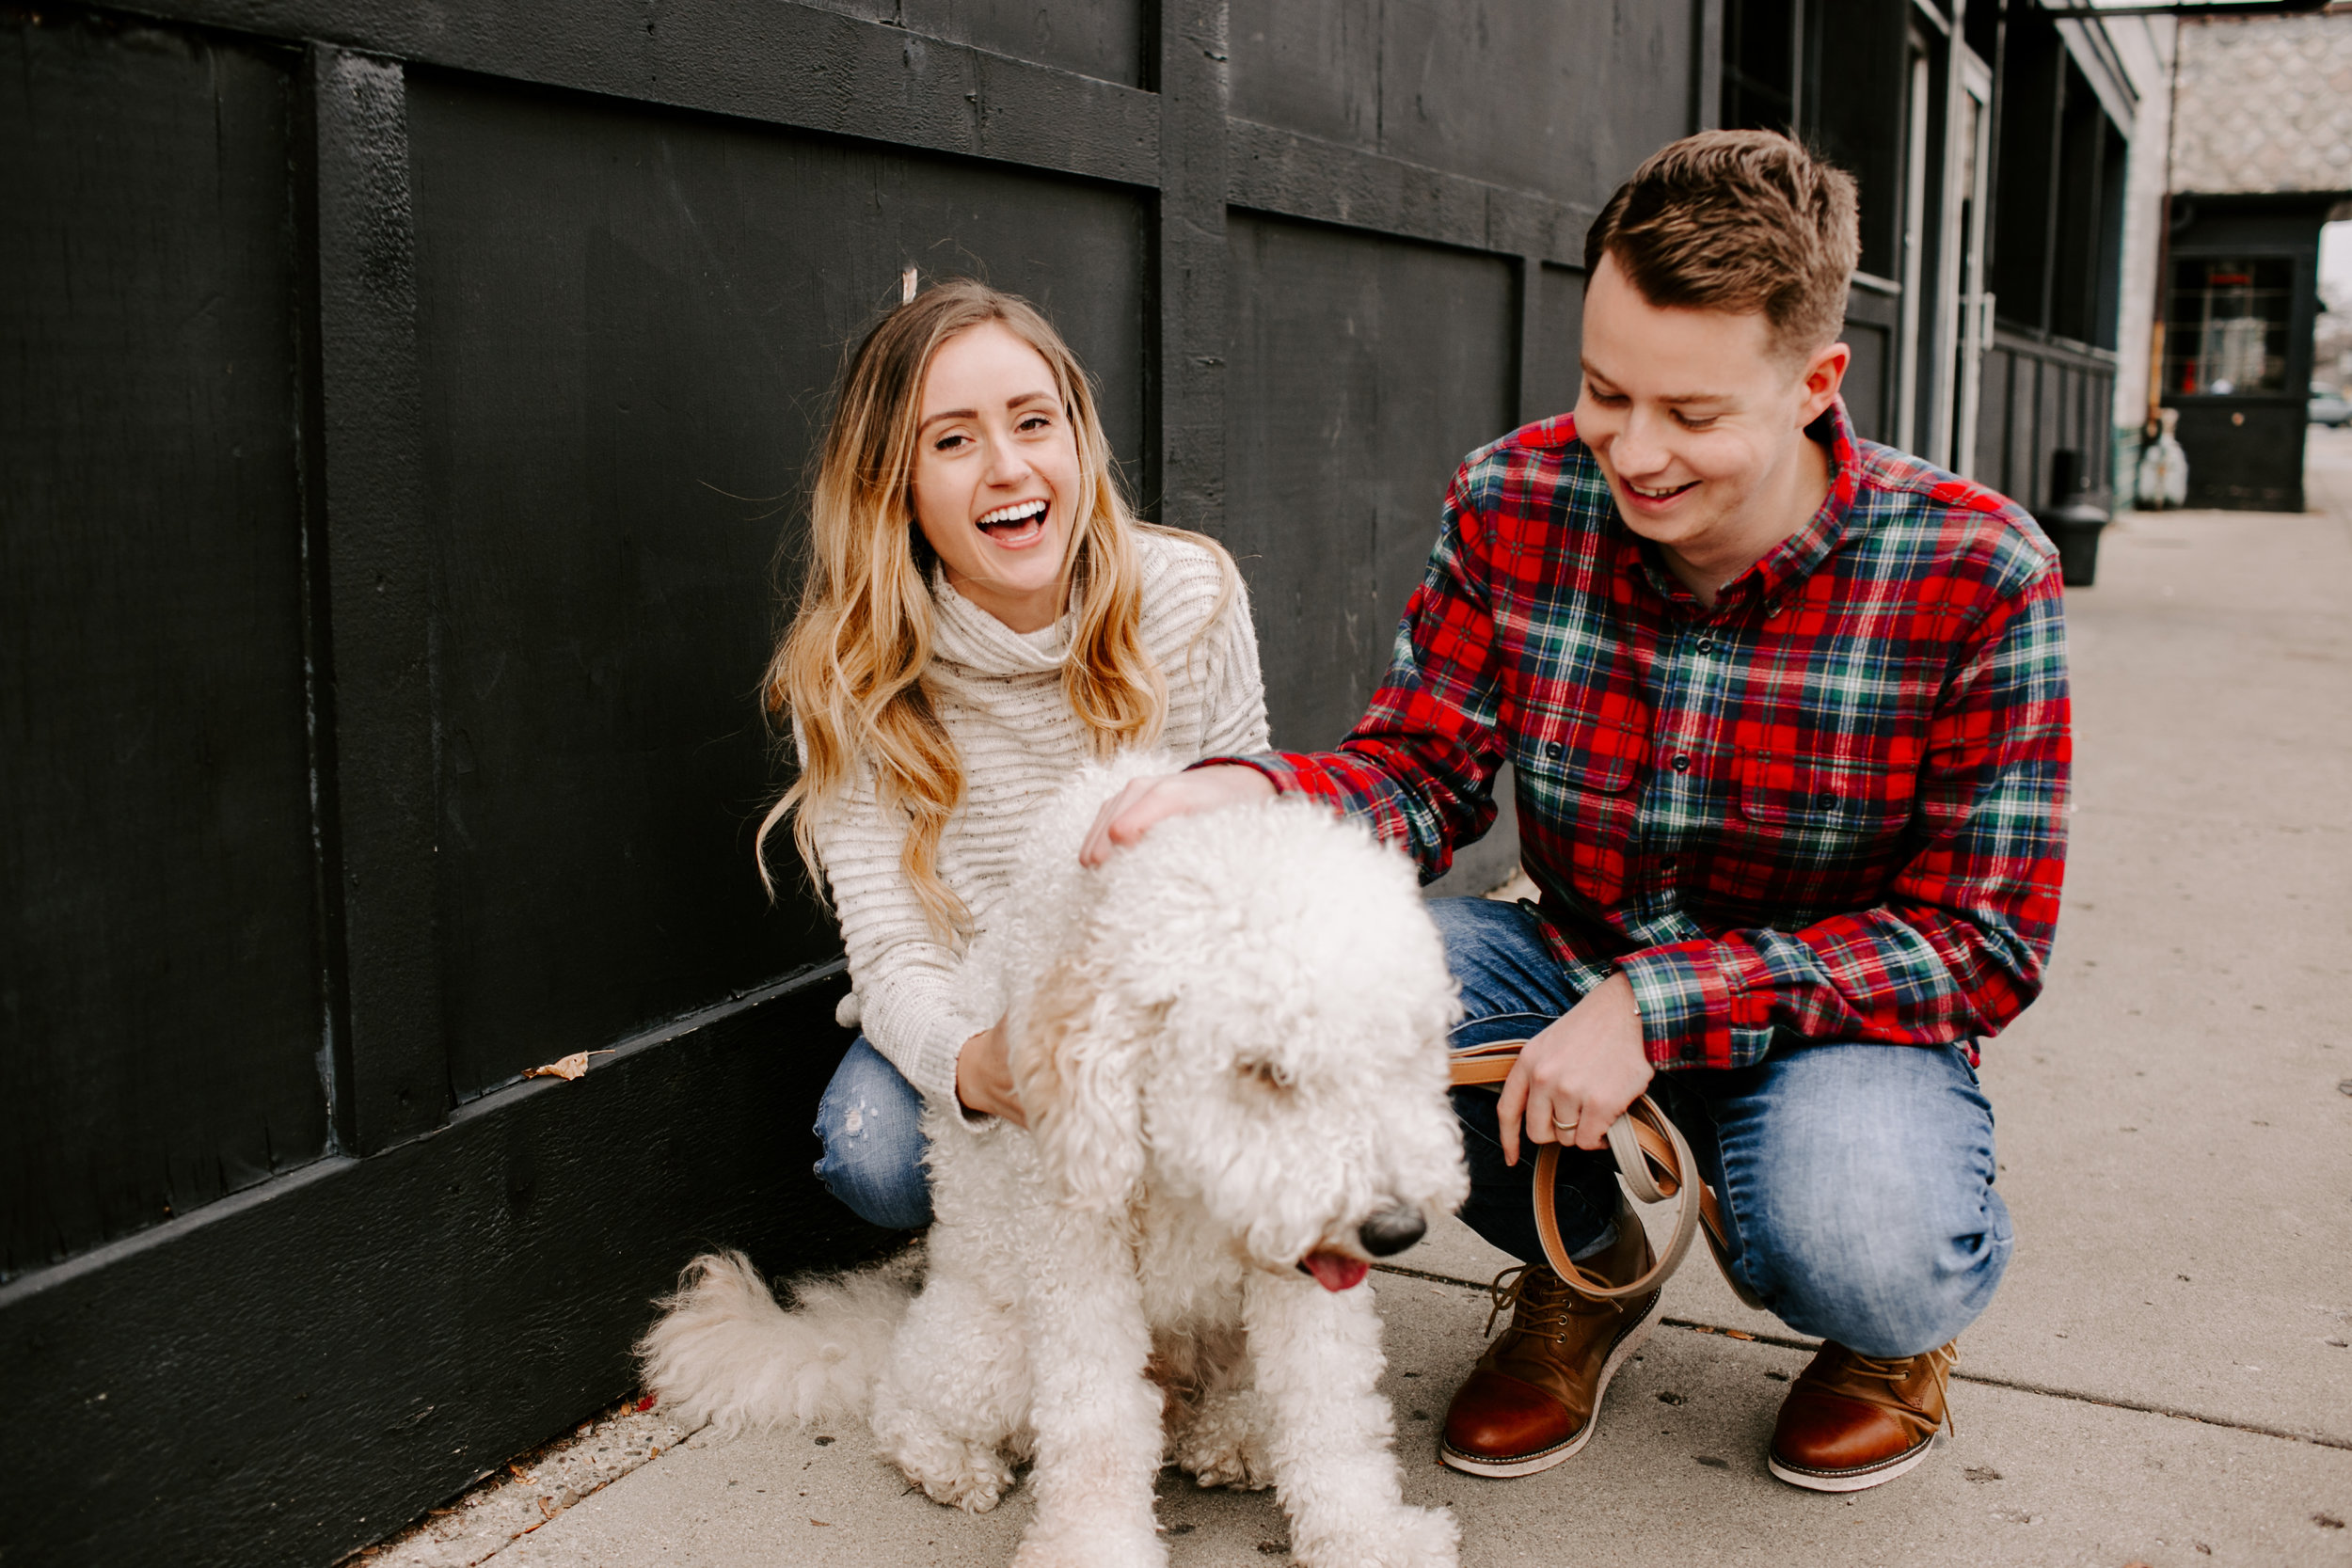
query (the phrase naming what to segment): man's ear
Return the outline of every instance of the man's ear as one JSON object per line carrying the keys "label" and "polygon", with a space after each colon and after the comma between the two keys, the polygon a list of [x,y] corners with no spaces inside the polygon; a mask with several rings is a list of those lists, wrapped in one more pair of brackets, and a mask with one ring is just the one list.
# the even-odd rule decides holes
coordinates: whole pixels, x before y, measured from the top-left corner
{"label": "man's ear", "polygon": [[1842,341],[1834,341],[1811,355],[1804,366],[1803,378],[1804,398],[1800,428],[1809,427],[1836,400],[1851,359],[1851,346]]}
{"label": "man's ear", "polygon": [[1067,1204],[1092,1212],[1113,1214],[1126,1208],[1143,1173],[1138,1072],[1143,1045],[1139,1019],[1081,950],[1059,958],[1009,1022],[1013,1034],[1009,1060],[1014,1085],[1047,1172]]}

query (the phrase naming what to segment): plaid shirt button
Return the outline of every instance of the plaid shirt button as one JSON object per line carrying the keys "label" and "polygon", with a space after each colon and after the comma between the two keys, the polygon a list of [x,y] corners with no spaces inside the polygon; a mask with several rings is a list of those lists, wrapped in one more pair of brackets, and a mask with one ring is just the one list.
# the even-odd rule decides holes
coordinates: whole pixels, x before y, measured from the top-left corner
{"label": "plaid shirt button", "polygon": [[1683,773],[1688,771],[1691,766],[1691,758],[1685,754],[1676,754],[1671,761],[1672,769],[1677,773]]}

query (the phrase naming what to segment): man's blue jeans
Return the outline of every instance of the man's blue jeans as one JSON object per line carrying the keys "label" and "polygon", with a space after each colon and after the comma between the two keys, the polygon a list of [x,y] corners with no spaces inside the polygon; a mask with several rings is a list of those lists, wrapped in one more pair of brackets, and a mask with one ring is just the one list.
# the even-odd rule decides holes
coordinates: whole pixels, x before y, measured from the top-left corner
{"label": "man's blue jeans", "polygon": [[[1660,1072],[1647,1090],[1684,1132],[1722,1202],[1739,1281],[1793,1328],[1879,1357],[1913,1355],[1952,1339],[1988,1306],[2013,1249],[2010,1214],[1995,1191],[1992,1111],[1961,1048],[1851,1043],[1775,1047],[1763,1062],[1742,1069]],[[1457,1048],[1533,1036],[1576,1003],[1528,908],[1462,897],[1431,902],[1468,1014],[1453,1039]],[[1503,1164],[1492,1089],[1456,1089],[1472,1190],[1460,1216],[1492,1244],[1527,1261],[1543,1257],[1532,1219],[1533,1153],[1524,1140],[1518,1166]],[[1618,1202],[1614,1168],[1607,1153],[1569,1150],[1562,1159],[1557,1196],[1563,1240],[1574,1254],[1603,1237]]]}
{"label": "man's blue jeans", "polygon": [[[2009,1261],[2013,1239],[2006,1205],[1994,1189],[1993,1115],[1960,1048],[1823,1043],[1778,1050],[1746,1069],[1660,1073],[1649,1091],[1683,1131],[1722,1200],[1740,1281],[1794,1328],[1876,1356],[1910,1355],[1953,1339],[1988,1304]],[[821,1100],[816,1130],[825,1149],[815,1170],[828,1190],[871,1224],[917,1229],[930,1219],[918,1094],[862,1037],[850,1048]],[[1456,1048],[1533,1036],[1577,1001],[1543,942],[1535,914],[1517,905],[1466,897],[1430,902],[1468,1012],[1453,1039]],[[1472,1186],[1460,1216],[1492,1244],[1527,1261],[1542,1258],[1532,1217],[1533,1154],[1513,1168],[1502,1162],[1492,1090],[1455,1090]],[[1557,1213],[1570,1252],[1583,1250],[1607,1230],[1618,1198],[1613,1165],[1605,1154],[1571,1150],[1561,1164]]]}

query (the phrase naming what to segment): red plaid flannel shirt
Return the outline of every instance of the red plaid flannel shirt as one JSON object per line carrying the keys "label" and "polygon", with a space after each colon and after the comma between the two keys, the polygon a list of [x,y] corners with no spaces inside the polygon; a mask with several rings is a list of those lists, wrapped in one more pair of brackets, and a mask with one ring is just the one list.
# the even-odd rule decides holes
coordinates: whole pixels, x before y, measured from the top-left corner
{"label": "red plaid flannel shirt", "polygon": [[1833,490],[1815,517],[1703,607],[1617,515],[1610,490],[1568,415],[1529,426],[1469,456],[1455,476],[1425,577],[1408,603],[1381,690],[1338,752],[1241,757],[1285,791],[1314,795],[1367,818],[1434,878],[1493,824],[1492,782],[1504,760],[1514,768],[1523,865],[1540,891],[1548,942],[1581,993],[1619,970],[1632,982],[1651,1061],[1660,1069],[1736,1067],[1759,1059],[1773,1041],[1972,1042],[2011,1021],[2037,995],[2059,905],[2071,747],[2060,580],[2052,545],[2015,503],[1889,448],[1855,439],[1840,404],[1813,428],[1835,460]]}

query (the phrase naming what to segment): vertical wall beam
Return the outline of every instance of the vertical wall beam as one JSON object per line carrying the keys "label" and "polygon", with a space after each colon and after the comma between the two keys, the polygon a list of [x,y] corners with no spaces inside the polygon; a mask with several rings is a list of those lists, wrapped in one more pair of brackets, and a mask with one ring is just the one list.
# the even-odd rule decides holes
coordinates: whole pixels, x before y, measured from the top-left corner
{"label": "vertical wall beam", "polygon": [[1518,257],[1518,337],[1516,361],[1515,422],[1521,426],[1563,410],[1546,410],[1535,407],[1535,374],[1543,346],[1539,340],[1543,261],[1539,254],[1528,254]]}
{"label": "vertical wall beam", "polygon": [[1789,133],[1801,137],[1807,135],[1805,64],[1806,60],[1807,30],[1804,24],[1806,8],[1802,0],[1794,0],[1790,6],[1788,44],[1790,96]]}
{"label": "vertical wall beam", "polygon": [[1722,127],[1722,111],[1725,0],[1694,0],[1694,43],[1692,66],[1692,106],[1690,124],[1693,133]]}
{"label": "vertical wall beam", "polygon": [[2004,140],[2004,116],[2008,112],[2010,94],[2008,46],[2010,12],[2007,0],[1976,0],[1978,4],[1997,5],[1991,90],[1986,111],[1990,120],[1986,211],[1978,217],[1983,232],[1984,262],[1983,288],[1991,292],[1996,244],[1999,240],[1999,214]]}
{"label": "vertical wall beam", "polygon": [[2061,42],[2053,71],[2047,135],[2049,178],[2041,240],[2041,270],[2033,324],[2046,333],[2055,330],[2057,261],[2065,178],[2064,123],[2068,95],[2068,64]]}
{"label": "vertical wall beam", "polygon": [[2096,345],[2098,339],[2098,300],[2106,260],[2104,244],[2105,176],[2104,140],[2100,129],[2105,122],[2094,106],[2092,122],[2086,134],[2087,146],[2084,154],[2089,187],[2080,203],[2085,215],[2085,242],[2074,284],[2082,328],[2080,340]]}
{"label": "vertical wall beam", "polygon": [[1226,212],[1226,125],[1230,90],[1226,0],[1160,0],[1157,82],[1161,103],[1161,178],[1157,213],[1155,360],[1159,515],[1164,522],[1224,537],[1225,374],[1229,351]]}
{"label": "vertical wall beam", "polygon": [[1920,401],[1926,422],[1916,451],[1940,467],[1958,467],[1959,461],[1954,451],[1960,389],[1958,365],[1965,282],[1961,232],[1962,105],[1965,96],[1961,23],[1955,21],[1931,47],[1937,50],[1931,157],[1937,195],[1933,272],[1923,304],[1922,317],[1932,324],[1920,334],[1929,343],[1923,367],[1929,377]]}
{"label": "vertical wall beam", "polygon": [[347,1153],[358,1148],[351,1090],[342,919],[341,823],[336,756],[332,644],[324,455],[325,450],[318,285],[318,146],[316,72],[307,55],[290,107],[290,178],[294,201],[297,296],[295,301],[296,474],[301,508],[301,622],[314,923],[321,1016],[316,1065],[328,1119],[327,1152]]}
{"label": "vertical wall beam", "polygon": [[443,1124],[451,1107],[437,952],[437,767],[431,651],[430,551],[421,451],[414,231],[410,205],[404,69],[399,62],[317,45],[308,57],[314,144],[321,450],[315,460],[326,533],[326,619],[331,645],[334,781],[342,927],[344,1017],[336,1078],[339,1121],[354,1152],[370,1153]]}

